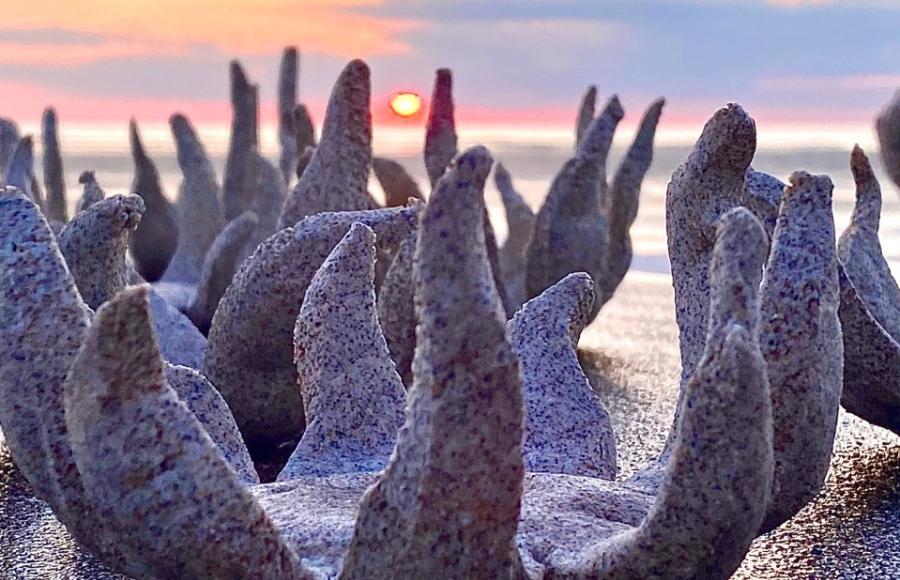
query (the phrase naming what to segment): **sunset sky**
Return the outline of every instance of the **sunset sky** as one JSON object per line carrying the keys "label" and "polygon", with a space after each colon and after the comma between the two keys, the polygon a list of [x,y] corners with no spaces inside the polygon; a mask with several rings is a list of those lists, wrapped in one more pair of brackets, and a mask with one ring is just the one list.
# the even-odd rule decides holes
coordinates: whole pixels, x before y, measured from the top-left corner
{"label": "sunset sky", "polygon": [[351,57],[362,57],[372,66],[376,114],[393,91],[408,90],[429,94],[434,69],[445,65],[454,69],[459,116],[463,121],[533,124],[570,124],[577,102],[588,83],[598,83],[603,98],[617,91],[628,111],[638,112],[655,96],[666,95],[668,123],[699,123],[724,102],[739,101],[758,119],[776,123],[869,123],[874,113],[900,85],[900,0],[258,0],[79,0],[2,0],[0,27],[0,114],[26,123],[36,121],[44,105],[55,104],[63,121],[120,122],[133,115],[146,122],[163,121],[176,109],[201,122],[227,121],[227,62],[240,57],[253,80],[262,84],[263,113],[271,120],[279,53],[284,45],[297,45],[301,51],[301,99],[320,113],[339,68]]}

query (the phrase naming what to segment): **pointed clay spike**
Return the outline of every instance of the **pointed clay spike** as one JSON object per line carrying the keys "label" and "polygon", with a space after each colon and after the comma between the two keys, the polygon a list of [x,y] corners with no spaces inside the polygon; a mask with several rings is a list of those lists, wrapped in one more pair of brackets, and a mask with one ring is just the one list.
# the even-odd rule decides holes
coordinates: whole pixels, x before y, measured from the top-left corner
{"label": "pointed clay spike", "polygon": [[113,196],[99,201],[74,217],[72,221],[63,228],[58,237],[60,249],[82,296],[87,305],[94,310],[127,286],[127,253],[129,237],[138,226],[145,210],[144,202],[140,196],[129,194]]}
{"label": "pointed clay spike", "polygon": [[141,221],[141,225],[130,238],[130,249],[139,273],[148,281],[156,281],[163,275],[177,247],[179,235],[175,210],[163,193],[158,172],[154,163],[147,154],[141,141],[136,122],[132,119],[130,125],[130,135],[132,155],[135,166],[135,174],[131,190],[143,198],[146,209]]}
{"label": "pointed clay spike", "polygon": [[502,164],[497,163],[494,173],[495,186],[500,192],[506,215],[508,228],[507,239],[499,250],[499,259],[502,276],[511,309],[516,310],[526,301],[525,276],[528,248],[532,238],[536,217],[533,211],[514,188],[509,173]]}
{"label": "pointed clay spike", "polygon": [[183,175],[176,210],[178,216],[179,232],[178,246],[165,273],[163,280],[193,284],[197,283],[206,253],[224,225],[223,212],[219,203],[220,191],[213,166],[188,119],[179,113],[170,117],[170,125],[176,144],[178,162]]}
{"label": "pointed clay spike", "polygon": [[645,113],[637,133],[625,157],[620,164],[615,174],[609,194],[609,216],[610,238],[608,256],[608,273],[606,278],[597,281],[603,291],[604,298],[608,300],[612,297],[631,265],[633,253],[629,231],[637,216],[642,182],[652,162],[654,137],[665,100],[659,99],[653,102]]}
{"label": "pointed clay spike", "polygon": [[287,194],[286,187],[279,170],[260,154],[254,152],[251,157],[251,182],[256,193],[250,206],[250,210],[257,215],[259,222],[251,237],[250,241],[246,244],[240,254],[238,264],[251,255],[254,249],[278,230],[281,213]]}
{"label": "pointed clay spike", "polygon": [[426,169],[433,189],[437,182],[456,155],[458,149],[454,115],[454,104],[452,94],[452,72],[448,69],[438,69],[436,73],[435,81],[426,129],[424,154]]}
{"label": "pointed clay spike", "polygon": [[254,468],[252,460],[228,406],[213,385],[197,371],[188,367],[168,364],[164,367],[166,380],[202,426],[205,431],[234,471],[239,481],[245,484],[259,484],[259,478]]}
{"label": "pointed clay spike", "polygon": [[248,183],[248,176],[251,152],[256,149],[257,137],[257,101],[256,88],[248,82],[245,72],[238,61],[231,61],[230,66],[230,92],[232,115],[230,142],[224,172],[222,192],[224,215],[226,220],[233,220],[248,208],[253,198],[253,192]]}
{"label": "pointed clay spike", "polygon": [[[162,577],[180,576],[199,578],[230,576],[300,578],[304,575],[296,555],[285,545],[266,514],[240,483],[207,433],[166,381],[163,362],[154,339],[147,303],[147,286],[127,289],[99,310],[65,384],[66,418],[79,471],[83,474],[86,492],[108,525],[119,534],[122,549],[150,575]],[[204,530],[202,540],[196,533]]]}
{"label": "pointed clay spike", "polygon": [[886,171],[898,188],[900,188],[900,89],[895,94],[891,102],[886,105],[877,118],[875,123],[880,145],[880,151],[883,165]]}
{"label": "pointed clay spike", "polygon": [[571,274],[524,305],[507,325],[507,335],[511,346],[520,361],[526,411],[525,432],[523,450],[527,472],[561,473],[613,480],[616,474],[616,456],[615,439],[609,416],[581,369],[576,352],[577,342],[583,328],[589,321],[594,294],[592,281],[586,273]]}
{"label": "pointed clay spike", "polygon": [[84,171],[79,177],[79,183],[83,185],[83,190],[82,195],[76,205],[76,214],[86,210],[92,205],[105,198],[105,193],[97,181],[93,171]]}
{"label": "pointed clay spike", "polygon": [[283,52],[279,71],[277,104],[278,110],[278,127],[281,150],[279,161],[279,166],[285,183],[289,183],[294,169],[299,152],[297,145],[297,135],[294,124],[294,111],[297,105],[298,59],[298,53],[296,47],[286,47]]}
{"label": "pointed clay spike", "polygon": [[188,316],[202,333],[207,334],[214,313],[222,296],[231,282],[239,263],[238,258],[243,254],[248,243],[251,239],[258,224],[258,217],[251,212],[246,212],[226,226],[213,243],[208,252],[201,270],[201,275],[194,300],[188,310]]}
{"label": "pointed clay spike", "polygon": [[304,406],[307,426],[297,447],[278,479],[287,480],[302,476],[381,471],[394,448],[397,430],[403,425],[406,393],[392,361],[376,317],[374,280],[375,234],[366,226],[356,222],[333,250],[310,282],[294,330],[294,354]]}
{"label": "pointed clay spike", "polygon": [[[476,147],[465,151],[440,181],[423,214],[416,257],[416,308],[420,321],[414,369],[415,382],[411,390],[406,424],[399,434],[396,450],[379,481],[366,492],[361,504],[354,535],[344,561],[341,578],[378,578],[443,576],[461,578],[520,577],[523,573],[515,542],[524,471],[520,449],[522,438],[522,399],[518,365],[504,335],[504,319],[487,260],[483,235],[483,186],[492,162],[485,148]],[[472,441],[491,441],[490,446],[473,445]]]}
{"label": "pointed clay spike", "polygon": [[[755,536],[765,511],[772,474],[771,406],[765,368],[756,338],[758,310],[758,285],[765,253],[766,235],[760,223],[744,208],[726,214],[720,222],[710,273],[710,336],[696,374],[686,383],[684,399],[691,403],[682,407],[669,465],[654,504],[644,521],[632,532],[615,536],[597,550],[590,569],[577,571],[581,575],[603,574],[612,577],[637,578],[665,576],[676,568],[687,578],[728,578],[740,564]],[[716,517],[709,517],[709,505],[717,505]]]}
{"label": "pointed clay spike", "polygon": [[16,145],[9,163],[6,175],[6,183],[21,190],[33,200],[40,207],[42,207],[42,201],[38,192],[34,191],[32,185],[33,179],[33,143],[31,135],[26,135],[19,140]]}
{"label": "pointed clay spike", "polygon": [[367,65],[359,60],[354,60],[347,65],[336,82],[328,104],[320,142],[306,169],[285,202],[281,218],[281,227],[290,227],[305,217],[316,213],[334,211],[350,211],[370,209],[371,204],[366,194],[371,156],[370,72]]}
{"label": "pointed clay spike", "polygon": [[748,168],[745,177],[742,204],[753,212],[763,224],[770,238],[772,237],[776,224],[783,193],[786,186],[782,181],[771,175]]}
{"label": "pointed clay spike", "polygon": [[877,235],[879,227],[881,208],[882,203],[880,186],[868,159],[862,149],[857,144],[852,151],[850,164],[856,187],[856,202],[851,219],[852,227],[861,229],[865,228],[870,230]]}
{"label": "pointed clay spike", "polygon": [[3,263],[0,269],[0,313],[5,322],[0,329],[0,424],[16,463],[31,485],[35,495],[50,504],[56,516],[77,540],[121,570],[121,562],[110,547],[115,540],[104,533],[102,522],[95,518],[93,509],[84,495],[84,488],[73,458],[65,423],[62,396],[63,381],[80,345],[90,314],[80,297],[49,227],[32,201],[22,194],[0,196],[0,257]]}
{"label": "pointed clay spike", "polygon": [[296,137],[297,148],[298,152],[302,152],[308,147],[315,147],[316,143],[316,138],[314,125],[307,108],[304,104],[298,104],[293,111],[293,120]]}
{"label": "pointed clay spike", "polygon": [[385,193],[385,207],[405,206],[409,198],[425,200],[417,184],[400,163],[390,159],[375,157],[373,161],[373,170]]}
{"label": "pointed clay spike", "polygon": [[773,438],[775,469],[772,487],[772,498],[761,532],[769,531],[790,518],[817,495],[822,486],[830,464],[842,386],[843,352],[841,329],[838,317],[839,297],[834,226],[832,214],[832,183],[827,177],[796,173],[790,178],[791,184],[785,191],[761,290],[762,325],[760,329],[760,342],[770,384],[774,425]]}
{"label": "pointed clay spike", "polygon": [[56,112],[53,108],[46,108],[43,114],[42,123],[43,164],[44,183],[46,188],[46,210],[48,219],[63,223],[68,221],[64,174],[58,134],[58,128]]}
{"label": "pointed clay spike", "polygon": [[576,118],[576,150],[585,133],[593,120],[595,115],[597,92],[597,87],[594,85],[590,85],[583,96],[580,104]]}
{"label": "pointed clay spike", "polygon": [[413,263],[417,237],[414,231],[402,244],[385,276],[378,293],[377,304],[378,319],[396,369],[404,384],[408,387],[412,384],[412,363],[416,342],[415,330],[417,322],[413,304],[414,294]]}
{"label": "pointed clay spike", "polygon": [[16,146],[20,138],[19,130],[16,124],[12,121],[4,118],[0,118],[0,180],[5,181],[9,164],[11,160]]}
{"label": "pointed clay spike", "polygon": [[315,147],[309,146],[299,155],[296,169],[296,173],[298,180],[303,176],[315,152]]}
{"label": "pointed clay spike", "polygon": [[304,425],[302,402],[296,386],[296,371],[291,350],[292,331],[308,284],[319,267],[354,222],[362,222],[376,231],[378,248],[396,248],[415,226],[419,207],[409,207],[357,212],[324,213],[311,216],[294,227],[281,230],[258,247],[252,256],[243,263],[221,300],[212,321],[209,334],[209,347],[203,372],[220,391],[230,406],[245,438],[251,443],[281,443],[299,435]]}

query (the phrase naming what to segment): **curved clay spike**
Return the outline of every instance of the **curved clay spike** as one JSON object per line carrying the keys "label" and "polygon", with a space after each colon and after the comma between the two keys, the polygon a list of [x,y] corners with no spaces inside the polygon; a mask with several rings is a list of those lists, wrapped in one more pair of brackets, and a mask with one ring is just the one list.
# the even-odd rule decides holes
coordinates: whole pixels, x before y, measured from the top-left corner
{"label": "curved clay spike", "polygon": [[482,221],[484,215],[483,186],[493,161],[484,147],[475,147],[463,152],[432,194],[421,223],[416,259],[416,309],[420,322],[408,414],[390,462],[377,483],[363,497],[353,535],[340,578],[422,578],[432,576],[459,578],[524,577],[515,540],[525,470],[521,454],[523,409],[518,363],[505,338],[503,313],[485,251]]}
{"label": "curved clay spike", "polygon": [[629,269],[633,258],[632,244],[629,231],[637,216],[642,182],[652,162],[654,137],[660,116],[665,103],[665,99],[658,99],[652,103],[645,113],[632,143],[616,172],[609,193],[609,244],[607,264],[607,277],[596,281],[602,290],[602,297],[607,301],[612,297]]}
{"label": "curved clay spike", "polygon": [[[710,302],[708,342],[693,377],[686,383],[670,461],[654,505],[640,526],[597,547],[593,554],[591,567],[568,572],[574,575],[619,578],[681,577],[690,578],[727,578],[737,569],[756,535],[765,512],[772,473],[772,421],[770,395],[763,362],[756,337],[759,314],[758,289],[766,248],[766,235],[760,223],[743,207],[722,216],[710,265]],[[710,516],[709,506],[716,506],[714,518]]]}
{"label": "curved clay spike", "polygon": [[0,181],[5,181],[7,175],[7,171],[20,137],[18,126],[12,121],[4,118],[0,118]]}
{"label": "curved clay spike", "polygon": [[35,204],[23,194],[0,195],[0,315],[5,322],[0,327],[0,423],[16,463],[29,482],[36,496],[46,501],[76,539],[121,571],[121,562],[112,546],[118,541],[103,533],[103,523],[95,518],[93,509],[84,494],[84,489],[73,456],[65,423],[62,396],[63,381],[75,357],[89,322],[90,312],[81,299],[51,232]]}
{"label": "curved clay spike", "polygon": [[527,471],[568,474],[614,480],[617,472],[615,438],[609,416],[582,370],[576,352],[579,337],[589,318],[594,297],[593,282],[586,273],[573,273],[525,304],[507,324],[507,334],[510,345],[520,361],[526,415],[523,451]]}
{"label": "curved clay spike", "polygon": [[576,139],[575,143],[576,149],[580,143],[583,136],[594,119],[596,108],[597,88],[594,84],[589,86],[581,100],[576,118]]}
{"label": "curved clay spike", "polygon": [[43,170],[44,181],[46,192],[46,212],[48,219],[62,223],[66,223],[68,219],[66,195],[63,166],[58,135],[58,127],[56,111],[51,107],[44,110],[42,118]]}
{"label": "curved clay spike", "polygon": [[129,124],[132,157],[135,165],[135,175],[131,190],[142,197],[145,203],[146,210],[141,221],[141,225],[130,238],[130,249],[138,271],[146,280],[152,282],[158,280],[166,270],[178,244],[179,235],[175,210],[163,193],[157,168],[146,152],[141,141],[136,122],[133,118]]}
{"label": "curved clay spike", "polygon": [[303,176],[315,152],[315,146],[308,146],[303,151],[298,158],[296,170],[296,173],[298,180]]}
{"label": "curved clay spike", "polygon": [[895,340],[900,339],[900,290],[884,257],[878,235],[882,201],[880,186],[863,151],[857,146],[851,155],[851,168],[856,185],[856,201],[849,225],[842,234],[838,243],[838,254],[848,276],[872,316]]}
{"label": "curved clay spike", "polygon": [[366,193],[371,157],[370,70],[362,60],[353,60],[345,67],[335,84],[328,104],[320,142],[306,169],[285,202],[281,218],[281,227],[290,227],[309,215],[324,212],[365,210],[372,208]]}
{"label": "curved clay spike", "polygon": [[515,307],[510,303],[502,276],[500,263],[499,250],[494,231],[490,221],[486,206],[485,207],[482,221],[484,232],[486,250],[489,264],[490,264],[495,287],[507,318],[511,318],[515,312]]}
{"label": "curved clay spike", "polygon": [[898,188],[900,188],[900,90],[898,90],[892,99],[880,113],[876,120],[876,129],[879,139],[881,156],[884,168]]}
{"label": "curved clay spike", "polygon": [[234,471],[239,481],[245,484],[259,484],[259,478],[233,416],[225,401],[214,387],[204,376],[194,369],[184,366],[165,364],[165,379],[192,413]]}
{"label": "curved clay spike", "polygon": [[394,448],[397,432],[403,424],[406,393],[392,361],[376,317],[374,280],[375,234],[366,226],[356,222],[329,255],[309,284],[294,330],[294,355],[304,406],[307,426],[299,443],[278,478],[283,481],[306,475],[322,475],[381,471]]}
{"label": "curved clay spike", "polygon": [[168,120],[176,143],[177,159],[183,175],[176,207],[178,219],[178,246],[163,277],[165,281],[189,283],[193,284],[198,282],[206,253],[224,226],[224,216],[219,202],[220,192],[214,169],[193,127],[184,115],[175,114]]}
{"label": "curved clay spike", "polygon": [[458,148],[454,114],[454,105],[452,93],[452,73],[450,69],[443,68],[437,70],[427,122],[424,152],[425,165],[432,189],[457,154]]}
{"label": "curved clay spike", "polygon": [[496,187],[500,193],[506,215],[508,227],[507,239],[499,249],[499,262],[506,293],[513,311],[517,310],[526,300],[525,281],[528,248],[532,238],[536,217],[532,210],[513,186],[510,174],[501,163],[497,163],[494,172],[494,179]]}
{"label": "curved clay spike", "polygon": [[147,302],[147,286],[128,289],[99,309],[65,383],[65,414],[76,462],[84,480],[85,489],[100,516],[118,535],[121,547],[131,561],[147,575],[157,577],[210,578],[225,577],[300,578],[305,576],[296,554],[286,546],[263,509],[243,487],[202,426],[166,381],[164,363],[154,340]]}
{"label": "curved clay spike", "polygon": [[397,371],[405,386],[409,387],[412,383],[412,364],[416,341],[416,319],[413,302],[414,298],[413,264],[417,235],[413,231],[401,245],[388,270],[378,292],[377,305],[378,318],[384,337]]}
{"label": "curved clay spike", "polygon": [[839,301],[834,225],[832,213],[832,184],[829,178],[798,172],[790,177],[790,186],[785,190],[761,289],[761,312],[760,343],[770,384],[774,425],[773,442],[775,467],[771,502],[760,532],[767,532],[789,519],[818,494],[829,468],[842,387],[843,351],[838,311]]}
{"label": "curved clay spike", "polygon": [[9,163],[6,175],[6,184],[18,188],[34,201],[43,211],[43,201],[40,195],[40,191],[37,191],[32,187],[34,182],[33,165],[33,141],[31,135],[26,135],[19,140],[16,145]]}
{"label": "curved clay spike", "polygon": [[741,204],[750,209],[763,224],[770,238],[772,237],[777,221],[783,193],[787,185],[774,176],[748,168],[746,172]]}
{"label": "curved clay spike", "polygon": [[127,253],[129,237],[141,221],[145,208],[142,198],[135,194],[113,196],[99,201],[77,215],[63,228],[58,237],[59,248],[65,259],[81,295],[87,305],[94,310],[127,286]]}
{"label": "curved clay spike", "polygon": [[372,163],[374,172],[384,191],[386,207],[394,207],[406,205],[409,198],[413,198],[424,201],[424,197],[415,181],[400,163],[390,159],[379,157],[374,157]]}
{"label": "curved clay spike", "polygon": [[258,218],[253,212],[246,212],[226,226],[213,243],[207,254],[202,267],[200,279],[194,299],[187,312],[188,316],[202,333],[207,333],[215,311],[221,298],[230,284],[239,264],[239,256],[243,254],[258,225]]}
{"label": "curved clay spike", "polygon": [[281,151],[279,161],[279,166],[285,183],[289,183],[294,170],[299,152],[297,145],[297,134],[294,124],[294,112],[297,105],[298,59],[298,50],[294,47],[286,47],[283,52],[279,72],[277,105],[278,113],[278,132]]}
{"label": "curved clay spike", "polygon": [[250,160],[250,153],[256,149],[257,141],[257,88],[250,84],[240,63],[234,59],[229,66],[230,82],[230,96],[232,112],[230,143],[224,173],[222,192],[224,215],[226,220],[233,220],[248,208],[253,198],[254,193],[248,184],[248,176]]}
{"label": "curved clay spike", "polygon": [[303,410],[291,346],[293,327],[310,280],[331,251],[354,222],[361,222],[375,230],[379,249],[396,248],[416,224],[419,207],[409,207],[355,212],[324,213],[311,216],[295,226],[280,231],[258,247],[252,256],[243,263],[221,300],[212,321],[209,334],[209,346],[203,372],[222,394],[231,408],[246,440],[250,443],[280,443],[301,435],[304,425]]}
{"label": "curved clay spike", "polygon": [[251,156],[251,182],[256,192],[249,209],[258,217],[258,225],[252,233],[250,240],[244,246],[239,255],[238,265],[253,253],[258,246],[280,229],[279,223],[282,209],[287,195],[286,186],[278,169],[260,154],[253,152]]}
{"label": "curved clay spike", "polygon": [[709,300],[709,286],[708,271],[714,241],[716,222],[723,213],[740,204],[745,175],[756,148],[756,133],[754,120],[736,103],[719,110],[706,124],[687,161],[674,172],[667,190],[666,217],[668,244],[674,287],[682,366],[682,384],[691,377],[703,351],[708,324]]}
{"label": "curved clay spike", "polygon": [[294,109],[293,114],[293,120],[296,136],[297,149],[298,153],[302,153],[307,147],[315,147],[317,142],[314,125],[306,105],[302,104],[298,104]]}
{"label": "curved clay spike", "polygon": [[602,113],[592,124],[580,143],[575,156],[568,161],[553,180],[548,194],[538,214],[527,256],[526,293],[528,297],[535,297],[571,272],[586,271],[595,281],[595,299],[590,319],[595,317],[605,300],[597,281],[605,278],[607,266],[607,251],[609,235],[608,223],[601,212],[597,184],[617,125],[624,114],[617,98],[613,96]]}
{"label": "curved clay spike", "polygon": [[[603,111],[592,123],[587,129],[576,149],[576,156],[585,156],[593,159],[598,165],[599,176],[597,182],[599,201],[599,207],[604,210],[607,206],[607,193],[608,189],[606,164],[616,128],[624,113],[617,95],[613,95],[606,104]],[[593,124],[598,124],[601,126],[594,129]],[[610,117],[614,122],[610,124]]]}
{"label": "curved clay spike", "polygon": [[86,210],[92,205],[105,198],[105,193],[97,181],[95,176],[94,171],[84,171],[79,177],[79,183],[83,185],[83,190],[82,195],[76,205],[76,214]]}

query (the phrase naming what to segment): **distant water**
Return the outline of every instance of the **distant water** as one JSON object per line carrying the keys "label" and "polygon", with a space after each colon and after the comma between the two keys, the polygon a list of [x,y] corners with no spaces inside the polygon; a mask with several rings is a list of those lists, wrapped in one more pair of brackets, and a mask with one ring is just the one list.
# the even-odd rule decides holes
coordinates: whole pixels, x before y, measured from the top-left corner
{"label": "distant water", "polygon": [[[846,133],[806,130],[803,136],[786,133],[774,139],[763,139],[753,164],[756,169],[770,173],[785,181],[796,170],[829,175],[835,184],[834,207],[838,236],[846,225],[853,207],[854,189],[849,169],[849,147],[863,133],[856,127]],[[483,143],[511,171],[515,186],[533,208],[539,208],[553,177],[572,152],[572,132],[565,128],[483,127],[461,131],[460,147]],[[664,273],[668,271],[664,210],[665,189],[673,170],[686,159],[697,132],[674,132],[661,129],[653,164],[644,182],[639,214],[632,230],[635,257],[633,268],[642,271]],[[98,126],[63,127],[62,142],[70,205],[74,206],[81,189],[77,182],[78,175],[85,169],[93,169],[106,193],[123,193],[130,188],[133,168],[129,154],[125,126]],[[427,180],[421,156],[423,132],[420,128],[375,127],[374,154],[393,158],[402,163],[425,191]],[[871,139],[863,135],[862,140],[881,180],[885,203],[881,226],[883,249],[895,272],[900,272],[900,199],[895,187],[886,179]],[[167,126],[148,126],[141,128],[145,143],[159,169],[167,196],[175,199],[181,175],[175,158],[175,150]],[[228,141],[228,127],[221,125],[197,127],[221,178]],[[506,236],[506,223],[499,197],[490,179],[486,195],[491,218],[500,239]],[[617,134],[608,169],[610,180],[630,141],[633,130],[626,128]],[[277,143],[273,126],[264,126],[261,135],[262,152],[277,164]],[[369,188],[378,199],[383,195],[374,175]],[[847,142],[846,150],[836,145]],[[803,147],[807,141],[816,147]],[[39,143],[36,159],[40,160]]]}

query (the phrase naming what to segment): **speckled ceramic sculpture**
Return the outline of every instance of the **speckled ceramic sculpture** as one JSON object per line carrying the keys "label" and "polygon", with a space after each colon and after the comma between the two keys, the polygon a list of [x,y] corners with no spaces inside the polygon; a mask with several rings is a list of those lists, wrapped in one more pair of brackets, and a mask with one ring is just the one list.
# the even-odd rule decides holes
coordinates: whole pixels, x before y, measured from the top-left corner
{"label": "speckled ceramic sculpture", "polygon": [[42,115],[43,176],[46,193],[46,209],[45,213],[48,220],[64,223],[68,222],[68,213],[64,175],[58,132],[58,125],[56,111],[52,108],[47,108]]}
{"label": "speckled ceramic sculpture", "polygon": [[899,189],[900,187],[900,90],[898,90],[891,101],[882,110],[876,120],[876,129],[880,143],[880,149],[882,160],[885,170]]}

